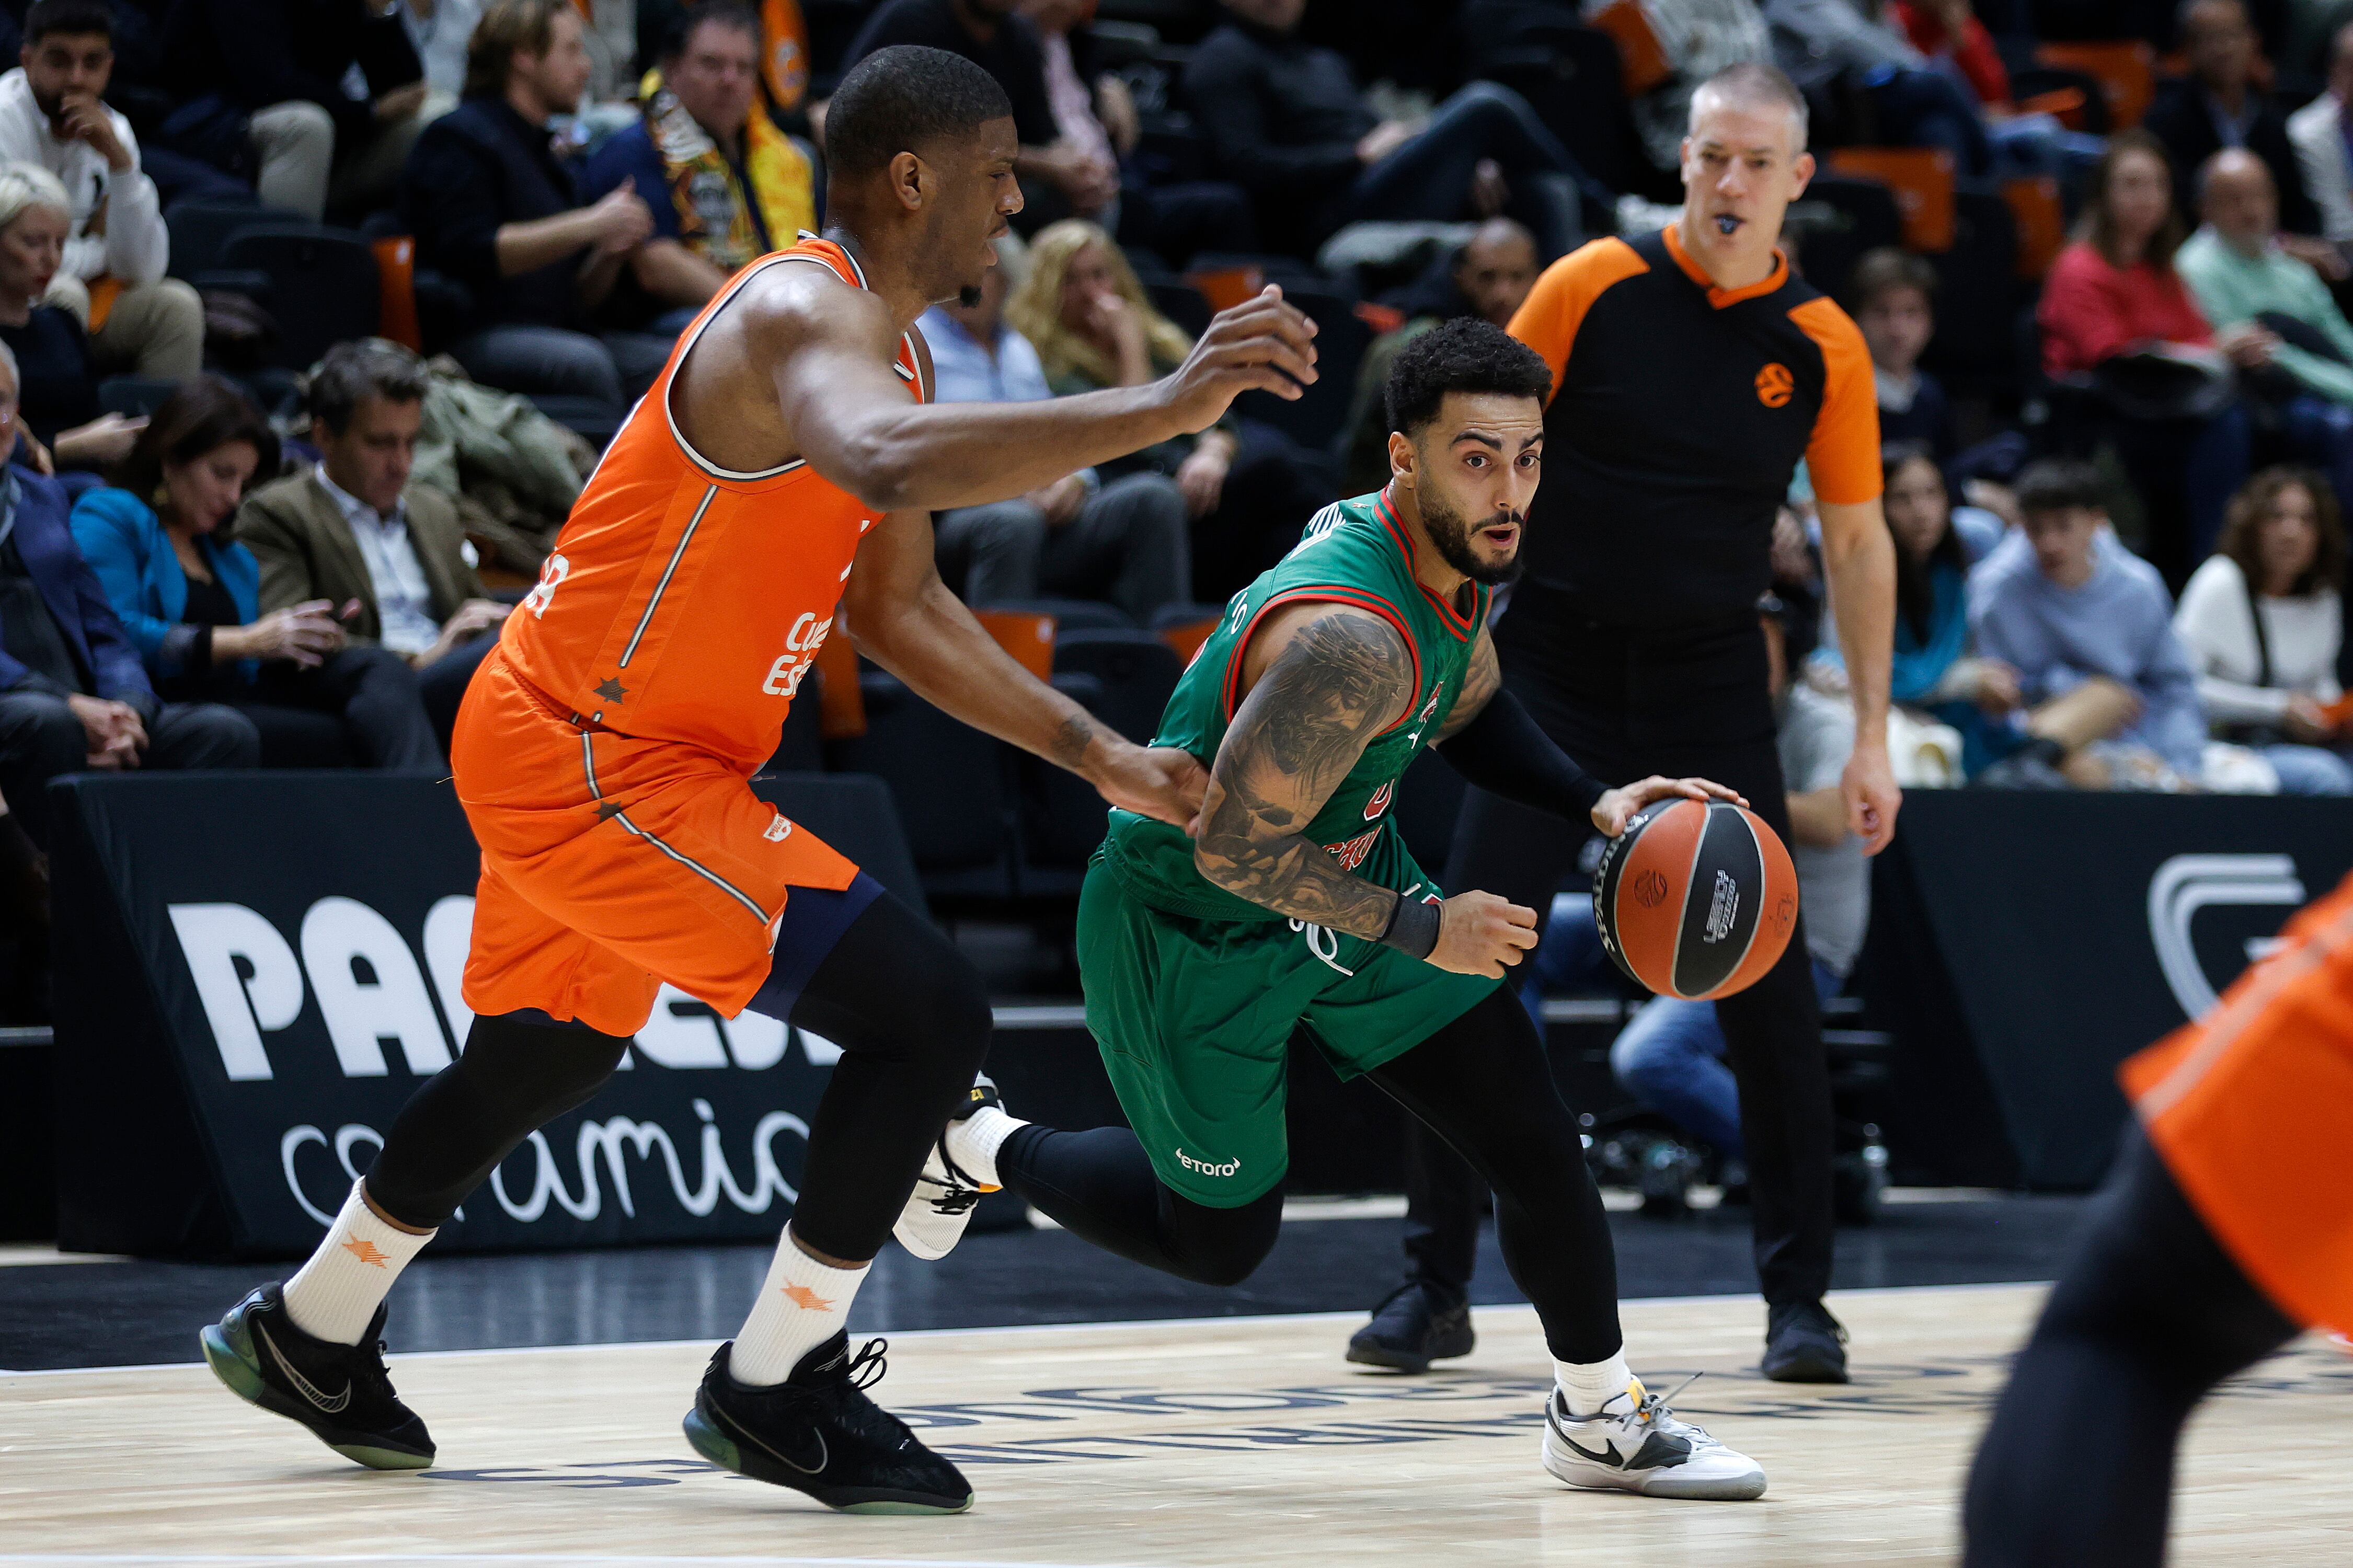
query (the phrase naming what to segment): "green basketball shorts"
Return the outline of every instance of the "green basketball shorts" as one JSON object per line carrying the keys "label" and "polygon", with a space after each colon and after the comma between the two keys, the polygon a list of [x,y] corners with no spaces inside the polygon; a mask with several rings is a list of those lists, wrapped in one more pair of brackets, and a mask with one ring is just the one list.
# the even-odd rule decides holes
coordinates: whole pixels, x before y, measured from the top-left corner
{"label": "green basketball shorts", "polygon": [[1164,1184],[1205,1207],[1240,1207],[1275,1187],[1288,1168],[1285,1110],[1286,1057],[1293,1030],[1303,1023],[1341,1079],[1352,1078],[1392,1059],[1475,1006],[1502,982],[1447,972],[1373,942],[1295,921],[1203,920],[1162,912],[1138,900],[1100,860],[1090,868],[1080,901],[1076,940],[1089,1023],[1121,1104]]}

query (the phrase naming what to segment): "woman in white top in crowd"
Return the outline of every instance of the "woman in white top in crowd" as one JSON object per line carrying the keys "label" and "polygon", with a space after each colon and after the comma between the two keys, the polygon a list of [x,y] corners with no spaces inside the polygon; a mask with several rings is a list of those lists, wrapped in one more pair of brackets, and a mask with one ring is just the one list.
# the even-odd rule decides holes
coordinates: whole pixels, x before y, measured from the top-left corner
{"label": "woman in white top in crowd", "polygon": [[2200,696],[2217,735],[2261,749],[2280,774],[2282,794],[2353,795],[2353,763],[2347,754],[2353,734],[2327,710],[2343,697],[2337,671],[2343,637],[2342,595],[2348,543],[2338,505],[2331,488],[2316,470],[2275,466],[2253,476],[2232,500],[2218,549],[2189,578],[2177,608],[2174,628],[2200,672]]}

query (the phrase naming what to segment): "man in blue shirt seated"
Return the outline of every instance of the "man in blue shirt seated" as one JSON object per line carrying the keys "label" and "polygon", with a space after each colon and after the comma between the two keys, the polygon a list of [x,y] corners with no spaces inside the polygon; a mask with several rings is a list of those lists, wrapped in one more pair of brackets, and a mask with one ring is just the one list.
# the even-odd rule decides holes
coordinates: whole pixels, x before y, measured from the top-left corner
{"label": "man in blue shirt seated", "polygon": [[650,321],[655,331],[675,336],[736,270],[764,254],[793,244],[798,231],[817,229],[819,205],[810,151],[776,127],[759,100],[759,26],[752,12],[732,0],[706,0],[678,17],[659,56],[660,86],[648,99],[640,121],[615,134],[590,158],[583,180],[583,196],[595,202],[628,181],[651,209],[652,236],[631,255],[599,320],[632,329]]}
{"label": "man in blue shirt seated", "polygon": [[[47,784],[63,773],[145,768],[253,768],[259,765],[259,738],[251,720],[224,704],[163,704],[69,529],[68,499],[56,481],[20,466],[0,467],[0,798],[34,845],[46,851],[50,832]],[[0,345],[0,451],[15,447],[18,379],[13,354]]]}
{"label": "man in blue shirt seated", "polygon": [[2028,707],[2028,745],[1987,773],[1980,783],[2176,790],[2200,783],[2207,730],[2193,666],[2172,628],[2172,604],[2155,568],[2123,547],[2109,530],[2099,472],[2082,461],[2048,459],[2029,467],[2017,486],[2023,536],[2006,539],[1970,574],[1968,589],[1970,632],[1979,654],[2010,666]]}
{"label": "man in blue shirt seated", "polygon": [[[1050,596],[1108,600],[1144,626],[1161,605],[1190,598],[1191,563],[1185,500],[1173,480],[1155,473],[1134,474],[1104,485],[1092,469],[1082,469],[1014,500],[942,511],[934,516],[938,565],[944,579],[975,606]],[[932,353],[937,402],[1036,401],[1051,396],[1035,348],[1001,319],[1012,248],[1000,247],[1000,264],[987,270],[976,303],[934,306],[919,321]]]}

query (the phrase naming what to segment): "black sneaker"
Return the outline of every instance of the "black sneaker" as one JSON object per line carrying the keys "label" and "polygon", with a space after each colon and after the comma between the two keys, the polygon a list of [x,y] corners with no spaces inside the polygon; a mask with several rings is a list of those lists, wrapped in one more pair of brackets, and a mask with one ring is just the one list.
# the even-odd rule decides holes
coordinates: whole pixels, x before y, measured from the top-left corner
{"label": "black sneaker", "polygon": [[1844,1346],[1846,1331],[1820,1301],[1776,1305],[1769,1309],[1767,1339],[1761,1369],[1767,1378],[1786,1383],[1843,1384],[1849,1381]]}
{"label": "black sneaker", "polygon": [[972,1489],[954,1466],[929,1451],[901,1421],[878,1406],[861,1391],[883,1375],[885,1341],[870,1339],[852,1360],[845,1331],[805,1354],[786,1383],[756,1387],[735,1381],[728,1368],[732,1341],[716,1351],[682,1427],[696,1452],[724,1469],[807,1493],[828,1506],[847,1512],[886,1514],[958,1513],[971,1508]]}
{"label": "black sneaker", "polygon": [[1444,1299],[1424,1282],[1414,1279],[1398,1288],[1376,1309],[1372,1320],[1350,1339],[1345,1360],[1414,1373],[1426,1373],[1433,1360],[1458,1358],[1469,1354],[1476,1344],[1467,1302]]}
{"label": "black sneaker", "polygon": [[204,1357],[220,1381],[241,1399],[299,1423],[344,1458],[375,1469],[421,1469],[432,1464],[437,1451],[423,1422],[399,1400],[389,1379],[380,1339],[386,1310],[379,1306],[359,1346],[316,1339],[293,1324],[285,1309],[280,1283],[269,1282],[253,1291],[200,1335]]}

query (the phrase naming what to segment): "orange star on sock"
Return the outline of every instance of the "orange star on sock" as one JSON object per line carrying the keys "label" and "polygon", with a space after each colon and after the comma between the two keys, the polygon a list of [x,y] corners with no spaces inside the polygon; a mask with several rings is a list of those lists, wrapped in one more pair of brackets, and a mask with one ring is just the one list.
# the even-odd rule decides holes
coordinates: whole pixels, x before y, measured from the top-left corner
{"label": "orange star on sock", "polygon": [[343,1249],[350,1253],[359,1261],[364,1264],[381,1268],[387,1266],[390,1258],[372,1242],[364,1239],[354,1238],[343,1244]]}
{"label": "orange star on sock", "polygon": [[819,1296],[807,1287],[795,1283],[782,1288],[783,1293],[796,1305],[813,1311],[831,1311],[834,1302]]}

